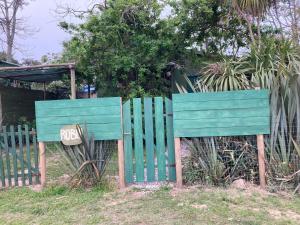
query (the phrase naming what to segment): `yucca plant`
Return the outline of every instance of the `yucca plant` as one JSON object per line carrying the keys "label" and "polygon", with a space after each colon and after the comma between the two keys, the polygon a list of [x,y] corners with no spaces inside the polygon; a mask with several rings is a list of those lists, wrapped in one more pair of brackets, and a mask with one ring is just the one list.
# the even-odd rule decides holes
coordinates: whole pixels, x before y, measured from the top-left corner
{"label": "yucca plant", "polygon": [[86,127],[82,130],[77,124],[77,129],[83,144],[72,146],[67,146],[62,144],[64,154],[75,172],[72,176],[71,182],[73,186],[79,186],[88,187],[94,185],[100,181],[105,171],[108,162],[113,152],[114,143],[109,141],[96,141],[93,135],[89,135]]}

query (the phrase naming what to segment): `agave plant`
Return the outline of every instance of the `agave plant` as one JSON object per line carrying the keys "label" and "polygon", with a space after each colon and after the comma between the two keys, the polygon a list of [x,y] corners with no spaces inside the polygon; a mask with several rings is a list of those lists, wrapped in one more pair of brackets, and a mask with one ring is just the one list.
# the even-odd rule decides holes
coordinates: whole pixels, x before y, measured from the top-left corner
{"label": "agave plant", "polygon": [[72,184],[75,186],[90,186],[94,185],[101,180],[106,168],[108,162],[113,152],[114,144],[113,142],[101,141],[96,141],[93,135],[89,136],[86,126],[83,130],[77,124],[77,129],[83,144],[72,146],[67,146],[62,144],[64,153],[67,159],[75,172],[72,176]]}

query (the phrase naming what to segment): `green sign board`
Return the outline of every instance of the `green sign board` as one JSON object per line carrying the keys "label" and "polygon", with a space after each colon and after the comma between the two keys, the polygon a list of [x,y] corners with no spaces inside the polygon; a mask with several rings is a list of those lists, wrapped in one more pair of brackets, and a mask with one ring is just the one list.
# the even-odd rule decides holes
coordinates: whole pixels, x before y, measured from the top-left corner
{"label": "green sign board", "polygon": [[174,137],[199,137],[222,136],[240,136],[245,135],[270,134],[270,119],[269,96],[269,90],[246,90],[244,91],[210,92],[202,93],[174,94],[173,97],[173,111],[174,133]]}
{"label": "green sign board", "polygon": [[[61,130],[68,125],[79,125],[83,128],[85,125],[90,136],[93,134],[96,140],[113,140],[122,139],[121,106],[121,97],[113,97],[111,98],[99,98],[87,99],[65,100],[43,101],[36,101],[35,104],[36,115],[37,135],[38,141],[61,141]],[[67,132],[65,136],[70,135]]]}

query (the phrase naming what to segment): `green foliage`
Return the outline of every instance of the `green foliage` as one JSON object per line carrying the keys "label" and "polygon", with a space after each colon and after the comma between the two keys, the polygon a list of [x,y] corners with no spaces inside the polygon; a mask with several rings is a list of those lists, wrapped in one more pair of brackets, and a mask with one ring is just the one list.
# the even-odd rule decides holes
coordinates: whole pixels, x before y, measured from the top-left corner
{"label": "green foliage", "polygon": [[[174,59],[174,55],[179,54],[177,46],[173,42],[172,35],[175,31],[174,27],[169,26],[168,22],[160,18],[162,7],[157,1],[121,0],[116,1],[109,1],[109,7],[100,14],[90,16],[84,24],[72,29],[73,37],[71,41],[65,44],[65,49],[64,58],[77,60],[79,69],[85,76],[84,78],[90,83],[95,81],[102,95],[119,95],[129,97],[148,95],[163,95],[169,91],[170,83],[164,73],[167,63]],[[64,28],[70,29],[69,26],[64,25]]]}

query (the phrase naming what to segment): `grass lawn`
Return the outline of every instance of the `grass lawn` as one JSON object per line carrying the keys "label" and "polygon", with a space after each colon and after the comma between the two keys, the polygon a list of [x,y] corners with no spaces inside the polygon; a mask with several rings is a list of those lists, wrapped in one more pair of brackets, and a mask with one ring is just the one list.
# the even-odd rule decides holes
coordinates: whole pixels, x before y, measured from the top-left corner
{"label": "grass lawn", "polygon": [[[255,189],[243,191],[232,189],[208,188],[202,188],[192,187],[181,190],[171,189],[167,187],[162,187],[155,191],[132,188],[122,192],[102,187],[95,188],[89,191],[79,190],[71,190],[60,185],[56,186],[48,187],[41,192],[35,192],[27,188],[17,188],[5,191],[0,191],[0,224],[121,224],[224,224],[300,224],[300,199],[298,195],[293,198],[288,196],[269,194]],[[53,160],[49,162],[49,176],[54,177],[62,174],[57,168],[61,168],[58,161]]]}

